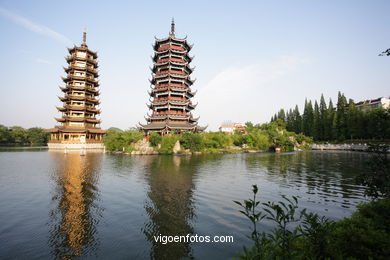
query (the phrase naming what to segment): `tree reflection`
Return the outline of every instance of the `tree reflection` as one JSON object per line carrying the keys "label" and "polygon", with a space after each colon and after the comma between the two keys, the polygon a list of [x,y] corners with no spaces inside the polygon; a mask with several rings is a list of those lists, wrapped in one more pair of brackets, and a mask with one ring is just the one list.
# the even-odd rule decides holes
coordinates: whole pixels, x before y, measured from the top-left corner
{"label": "tree reflection", "polygon": [[55,208],[51,212],[50,234],[49,239],[49,245],[52,249],[52,255],[58,258],[70,258],[91,255],[96,251],[98,244],[96,232],[96,226],[99,221],[101,214],[101,209],[97,208],[98,191],[97,187],[98,177],[98,172],[103,154],[89,152],[84,156],[80,156],[79,152],[74,152],[66,154],[55,152],[50,154],[54,157],[55,167],[52,178],[55,182],[56,186],[52,200],[55,204]]}

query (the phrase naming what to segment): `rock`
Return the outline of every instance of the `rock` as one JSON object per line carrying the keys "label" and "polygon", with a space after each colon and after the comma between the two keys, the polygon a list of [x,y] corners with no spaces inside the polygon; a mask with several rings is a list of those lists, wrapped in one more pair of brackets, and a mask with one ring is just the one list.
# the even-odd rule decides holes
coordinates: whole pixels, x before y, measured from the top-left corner
{"label": "rock", "polygon": [[181,150],[180,143],[181,142],[177,141],[176,142],[173,148],[173,153],[176,154]]}

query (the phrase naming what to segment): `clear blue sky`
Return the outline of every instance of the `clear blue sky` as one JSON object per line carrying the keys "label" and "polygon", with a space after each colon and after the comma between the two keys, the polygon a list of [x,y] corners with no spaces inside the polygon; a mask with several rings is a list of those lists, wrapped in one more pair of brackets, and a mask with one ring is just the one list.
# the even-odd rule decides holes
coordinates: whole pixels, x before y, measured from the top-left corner
{"label": "clear blue sky", "polygon": [[298,104],[301,109],[305,98],[318,100],[322,92],[327,100],[330,96],[335,103],[338,90],[356,101],[390,95],[390,57],[378,57],[380,52],[390,47],[390,1],[126,1],[32,1],[4,0],[0,3],[0,69],[0,123],[5,125],[53,127],[56,123],[53,118],[60,115],[54,107],[60,103],[56,95],[63,95],[58,86],[63,84],[60,77],[66,75],[61,67],[66,66],[67,47],[81,43],[83,29],[87,28],[88,33],[87,40],[88,46],[99,54],[101,90],[102,128],[114,126],[125,129],[144,121],[147,109],[151,59],[154,36],[161,38],[169,34],[171,17],[175,17],[177,37],[188,36],[189,42],[194,44],[191,54],[195,56],[192,65],[197,67],[192,77],[198,79],[192,88],[199,91],[194,100],[199,103],[193,115],[200,116],[200,125],[209,125],[209,129],[216,130],[220,123],[227,120],[237,122],[251,121],[255,123],[266,122],[280,108],[290,108]]}

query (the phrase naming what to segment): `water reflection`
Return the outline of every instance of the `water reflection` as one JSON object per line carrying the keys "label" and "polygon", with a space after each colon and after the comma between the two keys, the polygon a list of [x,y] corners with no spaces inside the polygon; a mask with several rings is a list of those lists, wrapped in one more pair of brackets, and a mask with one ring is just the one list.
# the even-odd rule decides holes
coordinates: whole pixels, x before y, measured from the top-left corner
{"label": "water reflection", "polygon": [[335,202],[337,198],[344,208],[351,206],[350,199],[360,198],[364,192],[364,188],[355,184],[355,176],[361,171],[369,171],[365,162],[367,159],[368,155],[364,153],[340,152],[328,152],[303,152],[287,154],[277,154],[273,156],[248,156],[246,162],[248,169],[256,170],[261,169],[266,173],[265,178],[271,182],[277,182],[281,188],[299,189],[300,188],[306,189],[305,193],[309,195],[309,200],[316,201],[320,198],[326,202]]}
{"label": "water reflection", "polygon": [[156,259],[171,259],[192,258],[192,251],[189,243],[168,243],[165,245],[155,242],[153,236],[164,235],[178,236],[182,235],[193,234],[194,230],[192,223],[195,217],[194,210],[193,194],[194,186],[193,179],[195,175],[199,158],[195,157],[181,156],[154,156],[148,158],[147,176],[149,187],[148,196],[149,200],[145,203],[145,208],[148,215],[149,219],[144,228],[143,231],[148,241],[152,243],[152,249],[149,257]]}
{"label": "water reflection", "polygon": [[102,157],[102,153],[88,153],[84,156],[80,156],[79,152],[73,152],[67,154],[52,152],[51,155],[55,166],[52,177],[55,183],[54,195],[51,200],[55,205],[51,212],[49,225],[51,229],[49,239],[49,245],[52,249],[52,254],[57,258],[65,258],[65,259],[82,256],[94,255],[99,243],[96,232],[96,226],[99,221],[101,214],[101,209],[97,207],[98,192],[97,185],[99,176],[98,174]]}

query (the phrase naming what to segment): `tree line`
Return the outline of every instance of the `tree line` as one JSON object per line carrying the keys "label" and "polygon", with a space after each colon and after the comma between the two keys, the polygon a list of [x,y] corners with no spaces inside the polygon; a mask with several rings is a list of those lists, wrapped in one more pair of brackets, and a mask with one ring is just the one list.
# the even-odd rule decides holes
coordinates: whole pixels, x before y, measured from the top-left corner
{"label": "tree line", "polygon": [[11,144],[24,145],[43,145],[47,143],[49,138],[49,133],[44,132],[43,128],[36,127],[25,129],[19,126],[15,126],[9,127],[2,125],[0,125],[0,144],[5,145]]}
{"label": "tree line", "polygon": [[305,99],[304,110],[301,115],[297,105],[286,112],[283,108],[271,118],[271,122],[279,120],[286,122],[287,126],[287,130],[297,133],[301,133],[307,136],[311,136],[316,141],[340,141],[362,139],[372,139],[381,140],[390,139],[390,109],[385,109],[381,107],[375,108],[364,107],[361,109],[357,108],[353,99],[348,100],[343,93],[339,92],[336,107],[333,103],[331,98],[327,104],[322,94],[319,101],[315,100],[313,105],[312,101]]}

